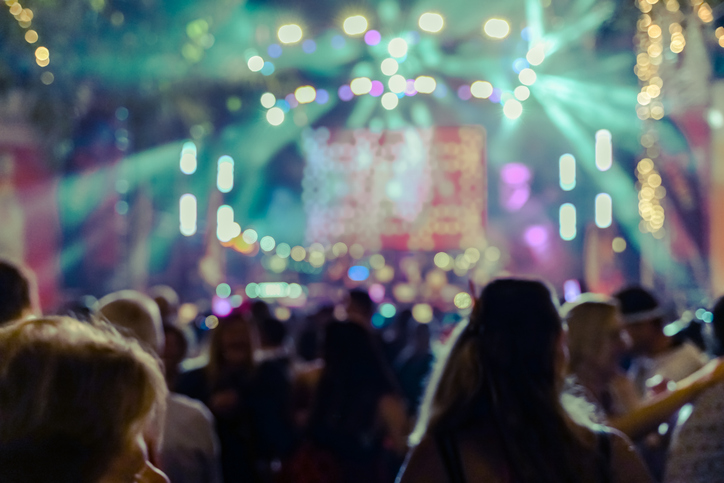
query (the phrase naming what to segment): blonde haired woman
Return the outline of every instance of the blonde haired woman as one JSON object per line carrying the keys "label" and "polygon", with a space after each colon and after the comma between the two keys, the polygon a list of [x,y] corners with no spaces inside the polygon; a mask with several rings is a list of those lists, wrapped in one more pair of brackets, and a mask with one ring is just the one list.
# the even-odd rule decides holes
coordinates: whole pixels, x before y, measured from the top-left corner
{"label": "blonde haired woman", "polygon": [[157,361],[134,341],[126,339],[109,327],[95,327],[70,318],[57,317],[17,322],[0,329],[0,463],[0,482],[9,483],[168,483],[168,479],[149,462],[145,434],[163,415],[166,390],[164,380]]}
{"label": "blonde haired woman", "polygon": [[619,369],[618,361],[626,347],[622,337],[623,329],[618,306],[614,299],[594,294],[584,294],[575,302],[564,305],[561,314],[568,328],[568,345],[570,353],[570,372],[575,378],[575,382],[585,389],[588,397],[604,412],[608,424],[634,439],[644,436],[665,421],[684,405],[692,401],[705,390],[724,379],[724,365],[717,359],[693,374],[677,383],[674,390],[664,392],[644,402],[640,401],[633,384]]}
{"label": "blonde haired woman", "polygon": [[530,280],[504,279],[493,281],[484,288],[469,322],[462,322],[449,342],[449,354],[440,361],[429,384],[416,429],[410,439],[414,445],[399,481],[406,483],[446,482],[461,483],[466,481],[571,483],[578,482],[649,482],[651,478],[627,439],[619,433],[577,423],[561,402],[567,359],[563,327],[550,291],[544,283]]}

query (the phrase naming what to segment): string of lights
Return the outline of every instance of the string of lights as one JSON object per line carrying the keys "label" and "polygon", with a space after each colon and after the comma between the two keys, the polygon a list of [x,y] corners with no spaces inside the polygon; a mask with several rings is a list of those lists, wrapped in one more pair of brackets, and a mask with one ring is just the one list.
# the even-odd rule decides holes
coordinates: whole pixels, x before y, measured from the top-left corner
{"label": "string of lights", "polygon": [[[5,4],[9,8],[9,12],[17,20],[18,24],[22,29],[26,29],[24,37],[27,43],[31,45],[36,44],[39,40],[39,35],[36,30],[30,28],[34,17],[34,12],[29,8],[24,8],[18,0],[5,0]],[[50,53],[48,48],[43,46],[38,46],[35,50],[34,54],[37,65],[42,68],[47,67],[50,63]],[[44,71],[41,75],[41,81],[47,85],[51,84],[54,80],[54,75],[49,71]]]}

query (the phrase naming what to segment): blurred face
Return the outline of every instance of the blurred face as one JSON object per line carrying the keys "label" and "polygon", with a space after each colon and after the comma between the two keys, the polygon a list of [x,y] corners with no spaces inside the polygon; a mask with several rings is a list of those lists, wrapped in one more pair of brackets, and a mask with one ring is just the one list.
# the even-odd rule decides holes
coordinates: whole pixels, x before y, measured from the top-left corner
{"label": "blurred face", "polygon": [[657,338],[658,327],[651,321],[646,321],[638,323],[632,324],[625,327],[625,330],[631,341],[631,352],[635,355],[645,355],[649,353],[651,348],[652,342]]}
{"label": "blurred face", "polygon": [[224,361],[231,366],[241,366],[246,364],[251,358],[251,335],[247,326],[245,323],[234,323],[226,328],[221,341],[221,351]]}
{"label": "blurred face", "polygon": [[168,478],[149,461],[148,452],[148,448],[142,433],[140,431],[132,437],[120,455],[115,459],[106,475],[101,479],[99,483],[169,483]]}

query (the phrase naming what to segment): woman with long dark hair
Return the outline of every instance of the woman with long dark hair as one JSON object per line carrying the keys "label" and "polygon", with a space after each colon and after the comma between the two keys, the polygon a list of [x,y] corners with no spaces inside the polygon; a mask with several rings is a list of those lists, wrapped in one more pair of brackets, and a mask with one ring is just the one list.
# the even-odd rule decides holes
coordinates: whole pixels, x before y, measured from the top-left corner
{"label": "woman with long dark hair", "polygon": [[449,353],[440,360],[430,382],[411,441],[413,447],[399,482],[455,482],[474,481],[524,483],[647,482],[651,480],[642,462],[625,437],[617,432],[593,425],[585,413],[586,404],[575,404],[576,400],[563,394],[567,360],[564,329],[550,291],[545,284],[534,280],[502,279],[492,282],[484,288],[469,322],[460,324],[448,343]]}
{"label": "woman with long dark hair", "polygon": [[310,482],[341,483],[394,481],[394,459],[398,458],[398,468],[406,449],[407,419],[404,405],[392,373],[370,334],[364,328],[352,323],[332,323],[327,327],[324,346],[324,367],[314,398],[313,407],[308,426],[306,441],[295,458],[292,480],[297,483]]}

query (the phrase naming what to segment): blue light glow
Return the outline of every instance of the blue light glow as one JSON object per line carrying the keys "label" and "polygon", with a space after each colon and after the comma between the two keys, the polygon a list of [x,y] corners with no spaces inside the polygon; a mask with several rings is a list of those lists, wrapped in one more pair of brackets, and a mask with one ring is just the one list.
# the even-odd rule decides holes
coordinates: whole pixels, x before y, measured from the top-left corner
{"label": "blue light glow", "polygon": [[366,280],[369,276],[369,269],[363,266],[357,265],[358,266],[353,266],[349,268],[348,273],[349,278],[354,281],[362,281]]}

